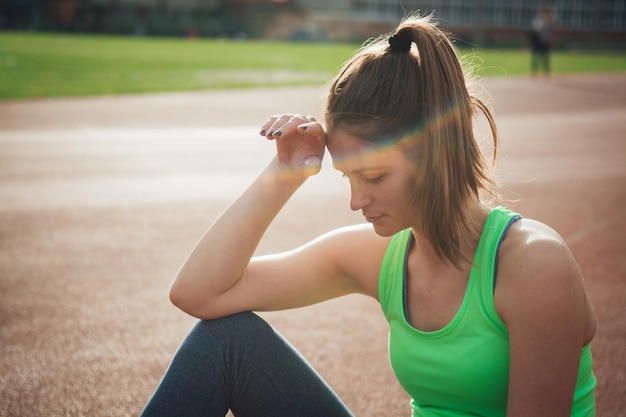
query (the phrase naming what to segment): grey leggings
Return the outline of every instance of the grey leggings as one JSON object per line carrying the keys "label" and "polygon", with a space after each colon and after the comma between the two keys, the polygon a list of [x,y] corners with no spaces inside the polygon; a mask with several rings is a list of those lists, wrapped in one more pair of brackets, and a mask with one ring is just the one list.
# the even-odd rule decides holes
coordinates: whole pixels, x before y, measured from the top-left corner
{"label": "grey leggings", "polygon": [[215,320],[198,322],[180,346],[155,392],[140,416],[154,416],[216,416],[223,417],[230,408],[236,417],[264,416],[317,417],[331,416],[336,417],[353,415],[326,383],[296,350],[264,320],[252,313],[245,312]]}

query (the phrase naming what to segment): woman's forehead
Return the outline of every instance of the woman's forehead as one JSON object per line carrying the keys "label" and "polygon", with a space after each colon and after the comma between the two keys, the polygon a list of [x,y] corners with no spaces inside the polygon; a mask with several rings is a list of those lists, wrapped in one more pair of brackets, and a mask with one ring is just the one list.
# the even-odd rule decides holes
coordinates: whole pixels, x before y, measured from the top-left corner
{"label": "woman's forehead", "polygon": [[331,133],[328,133],[326,139],[326,145],[333,158],[341,159],[347,157],[354,157],[354,156],[367,151],[372,148],[372,145],[355,136],[345,132],[344,130],[336,130]]}
{"label": "woman's forehead", "polygon": [[373,169],[388,164],[394,158],[398,156],[399,152],[395,147],[386,146],[382,147],[360,139],[343,131],[340,130],[327,135],[327,140],[326,145],[333,162],[333,166],[338,169],[345,172],[367,169]]}

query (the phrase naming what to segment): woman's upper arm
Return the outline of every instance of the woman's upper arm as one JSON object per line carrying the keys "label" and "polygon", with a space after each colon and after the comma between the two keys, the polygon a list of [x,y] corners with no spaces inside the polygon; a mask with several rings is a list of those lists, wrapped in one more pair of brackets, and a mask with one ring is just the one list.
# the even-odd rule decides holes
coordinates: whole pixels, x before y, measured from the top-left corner
{"label": "woman's upper arm", "polygon": [[379,270],[388,240],[375,234],[370,225],[360,225],[341,228],[323,235],[293,250],[276,254],[253,257],[240,279],[229,289],[206,305],[206,309],[201,318],[213,318],[250,310],[259,311],[281,310],[305,306],[351,293],[362,293],[376,297]]}
{"label": "woman's upper arm", "polygon": [[568,247],[554,231],[546,226],[536,222],[524,220],[508,243],[506,239],[501,249],[496,291],[496,307],[507,327],[510,339],[510,363],[509,392],[507,416],[570,416],[582,348],[589,338],[591,314],[578,267]]}

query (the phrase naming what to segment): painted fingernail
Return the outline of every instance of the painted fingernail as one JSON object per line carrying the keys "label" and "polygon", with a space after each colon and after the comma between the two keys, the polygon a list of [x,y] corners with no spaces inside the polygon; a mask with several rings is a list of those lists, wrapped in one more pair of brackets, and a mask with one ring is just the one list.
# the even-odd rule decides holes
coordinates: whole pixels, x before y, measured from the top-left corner
{"label": "painted fingernail", "polygon": [[266,135],[271,136],[274,134],[274,131],[271,131]]}
{"label": "painted fingernail", "polygon": [[260,131],[260,135],[265,135],[266,132],[265,129],[263,129]]}
{"label": "painted fingernail", "polygon": [[277,131],[273,133],[275,134],[274,135],[279,137],[283,134],[282,133],[281,131]]}
{"label": "painted fingernail", "polygon": [[305,126],[300,126],[300,129],[304,131],[306,131],[308,128],[308,126],[304,125]]}

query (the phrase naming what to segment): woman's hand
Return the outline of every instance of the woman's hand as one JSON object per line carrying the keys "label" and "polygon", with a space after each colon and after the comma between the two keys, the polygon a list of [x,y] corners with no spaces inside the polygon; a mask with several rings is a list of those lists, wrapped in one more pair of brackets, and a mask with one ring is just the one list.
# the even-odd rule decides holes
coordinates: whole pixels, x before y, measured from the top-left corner
{"label": "woman's hand", "polygon": [[325,132],[323,127],[314,117],[297,114],[284,114],[270,117],[262,127],[260,134],[268,139],[276,141],[277,153],[277,159],[281,170],[290,174],[302,175],[306,177],[319,173],[325,150]]}

